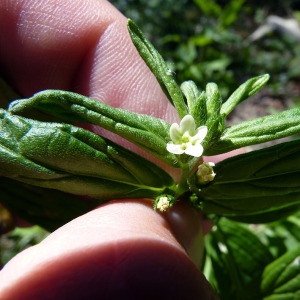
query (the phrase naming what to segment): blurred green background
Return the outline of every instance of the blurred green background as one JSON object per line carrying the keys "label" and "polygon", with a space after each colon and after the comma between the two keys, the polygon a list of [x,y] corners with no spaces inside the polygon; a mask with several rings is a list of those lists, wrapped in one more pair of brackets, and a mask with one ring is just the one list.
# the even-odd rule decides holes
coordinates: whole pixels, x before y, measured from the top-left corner
{"label": "blurred green background", "polygon": [[[296,36],[289,33],[290,24],[281,24],[279,20],[269,20],[271,15],[284,19],[300,20],[300,1],[256,1],[234,0],[229,1],[181,0],[167,0],[163,1],[155,0],[114,0],[110,2],[120,9],[125,16],[133,19],[163,56],[170,65],[170,69],[174,71],[179,83],[189,79],[195,81],[198,86],[204,87],[207,82],[212,81],[216,82],[221,89],[224,97],[234,90],[237,86],[249,78],[265,73],[270,73],[272,77],[270,83],[273,88],[278,90],[286,85],[291,80],[300,80],[300,33]],[[255,30],[269,23],[270,30],[254,41],[248,39]]]}

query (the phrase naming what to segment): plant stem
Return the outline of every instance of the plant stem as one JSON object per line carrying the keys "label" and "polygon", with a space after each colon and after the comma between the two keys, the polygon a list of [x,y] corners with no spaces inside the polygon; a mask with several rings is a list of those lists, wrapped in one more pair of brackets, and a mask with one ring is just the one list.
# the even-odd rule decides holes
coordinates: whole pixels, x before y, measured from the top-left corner
{"label": "plant stem", "polygon": [[202,156],[199,160],[199,158],[194,158],[184,163],[182,163],[181,170],[181,174],[179,182],[177,186],[176,197],[177,198],[184,193],[190,190],[189,183],[188,185],[188,180],[191,175],[192,172],[196,165],[196,164],[203,163],[203,161]]}
{"label": "plant stem", "polygon": [[179,182],[177,186],[176,197],[177,198],[184,193],[189,189],[187,181],[190,174],[190,169],[188,164],[185,164],[181,169],[181,174]]}

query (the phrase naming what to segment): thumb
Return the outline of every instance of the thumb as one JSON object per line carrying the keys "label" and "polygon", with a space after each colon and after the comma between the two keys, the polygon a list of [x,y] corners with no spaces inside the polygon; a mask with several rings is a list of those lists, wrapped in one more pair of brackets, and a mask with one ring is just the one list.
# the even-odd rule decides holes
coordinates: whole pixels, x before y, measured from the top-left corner
{"label": "thumb", "polygon": [[118,299],[190,299],[216,299],[214,292],[202,274],[187,253],[192,253],[193,259],[199,263],[200,255],[196,255],[196,243],[200,254],[203,244],[199,219],[196,213],[183,204],[175,206],[169,214],[161,214],[154,211],[150,200],[132,200],[127,202],[117,201],[107,204],[72,221],[51,234],[40,244],[24,251],[11,260],[0,273],[0,299],[42,299],[46,297],[50,299],[81,299],[85,298]]}

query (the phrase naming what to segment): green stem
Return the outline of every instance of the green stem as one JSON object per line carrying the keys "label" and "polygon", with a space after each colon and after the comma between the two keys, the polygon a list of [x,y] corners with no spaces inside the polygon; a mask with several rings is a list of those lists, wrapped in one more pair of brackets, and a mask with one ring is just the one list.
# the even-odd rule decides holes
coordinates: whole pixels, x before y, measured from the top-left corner
{"label": "green stem", "polygon": [[184,193],[189,189],[187,180],[190,174],[190,169],[188,164],[185,164],[181,169],[181,174],[179,182],[177,186],[176,198],[177,198]]}
{"label": "green stem", "polygon": [[196,165],[198,166],[199,165],[203,163],[203,158],[201,155],[200,160],[198,157],[194,157],[194,158],[190,160],[189,164],[189,168],[191,172],[192,172]]}
{"label": "green stem", "polygon": [[195,157],[195,158],[190,159],[190,158],[185,162],[181,164],[181,174],[179,182],[177,186],[177,190],[176,195],[177,198],[184,193],[188,191],[189,191],[190,187],[189,186],[189,177],[190,177],[193,170],[197,164],[202,163],[203,163],[203,161],[202,156],[200,159]]}

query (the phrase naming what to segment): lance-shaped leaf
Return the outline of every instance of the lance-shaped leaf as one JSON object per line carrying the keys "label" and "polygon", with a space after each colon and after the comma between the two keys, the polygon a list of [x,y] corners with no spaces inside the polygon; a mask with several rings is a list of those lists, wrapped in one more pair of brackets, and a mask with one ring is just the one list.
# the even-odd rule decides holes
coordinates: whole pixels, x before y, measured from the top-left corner
{"label": "lance-shaped leaf", "polygon": [[184,95],[187,101],[188,106],[189,110],[189,112],[192,116],[192,113],[199,97],[200,93],[196,85],[193,81],[189,80],[191,81],[186,81],[181,84],[180,88]]}
{"label": "lance-shaped leaf", "polygon": [[256,93],[257,92],[266,84],[269,79],[270,76],[267,74],[259,76],[250,79],[240,86],[239,87],[227,100],[222,106],[221,110],[221,114],[227,115],[240,103]]}
{"label": "lance-shaped leaf", "polygon": [[[278,217],[278,213],[282,210],[286,213],[288,206],[298,207],[300,203],[300,158],[299,154],[300,148],[300,140],[281,144],[268,148],[233,157],[217,164],[214,170],[216,174],[215,179],[207,187],[203,187],[198,193],[204,212],[222,215],[233,216],[253,216],[252,221],[255,221],[255,216],[267,212],[274,212],[274,218]],[[268,220],[273,216],[269,213]]]}
{"label": "lance-shaped leaf", "polygon": [[211,115],[217,114],[217,116],[220,112],[222,101],[222,100],[218,87],[215,83],[208,83],[206,86],[206,91],[207,103],[206,103],[208,119]]}
{"label": "lance-shaped leaf", "polygon": [[179,87],[175,81],[172,74],[162,57],[149,41],[147,39],[138,27],[132,20],[128,20],[128,28],[132,41],[139,53],[158,81],[164,92],[168,98],[175,107],[180,117],[183,118],[188,112],[182,93]]}
{"label": "lance-shaped leaf", "polygon": [[116,198],[137,197],[153,197],[165,190],[167,186],[173,186],[173,180],[166,172],[147,160],[111,142],[83,129],[67,124],[40,122],[16,116],[1,110],[0,131],[0,173],[5,176],[34,185],[61,190],[70,193],[81,195],[87,195],[102,200],[108,200]]}
{"label": "lance-shaped leaf", "polygon": [[205,150],[204,149],[204,154],[205,156],[210,155],[211,151],[211,149],[215,149],[215,144],[219,142],[220,137],[224,130],[224,126],[225,120],[223,115],[219,115],[217,111],[216,113],[210,116],[205,125],[206,125],[208,129],[208,133],[204,141],[203,146]]}
{"label": "lance-shaped leaf", "polygon": [[66,121],[86,122],[97,125],[117,134],[122,137],[137,145],[154,156],[174,167],[178,167],[178,162],[176,156],[170,153],[166,149],[166,144],[170,139],[169,132],[170,124],[161,119],[156,118],[146,115],[137,114],[126,110],[112,107],[101,102],[78,94],[65,91],[53,90],[48,90],[35,94],[32,98],[14,101],[9,107],[9,111],[14,114],[23,114],[31,110],[37,109],[49,113]]}
{"label": "lance-shaped leaf", "polygon": [[207,120],[206,93],[202,90],[201,94],[196,85],[193,81],[186,81],[182,83],[180,87],[182,91],[185,96],[188,106],[189,110],[189,114],[192,115],[195,120],[196,126],[198,127],[205,124]]}
{"label": "lance-shaped leaf", "polygon": [[283,174],[296,172],[300,171],[300,157],[299,153],[300,149],[300,140],[293,140],[295,141],[286,142],[262,149],[250,152],[229,158],[217,164],[215,169],[218,173],[216,180],[220,180],[220,182],[241,182],[256,179],[261,179]]}
{"label": "lance-shaped leaf", "polygon": [[289,206],[287,207],[280,208],[276,210],[259,213],[246,215],[242,215],[228,216],[228,218],[235,221],[242,222],[250,224],[261,224],[273,222],[279,220],[281,220],[291,215],[300,210],[300,204],[298,203],[299,204]]}
{"label": "lance-shaped leaf", "polygon": [[268,265],[265,269],[263,273],[261,288],[264,296],[263,300],[276,300],[283,299],[287,300],[300,299],[300,287],[299,283],[300,279],[300,246],[294,249],[289,251]]}
{"label": "lance-shaped leaf", "polygon": [[300,108],[295,108],[275,114],[243,122],[225,129],[219,141],[206,151],[205,155],[213,155],[228,152],[232,150],[247,146],[266,142],[286,137],[300,133]]}

